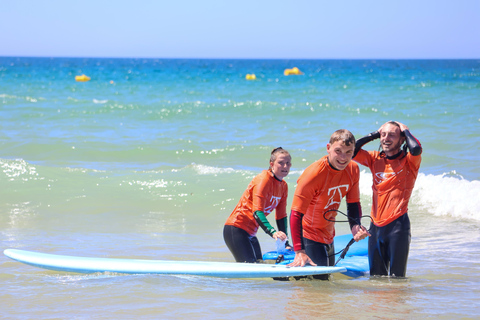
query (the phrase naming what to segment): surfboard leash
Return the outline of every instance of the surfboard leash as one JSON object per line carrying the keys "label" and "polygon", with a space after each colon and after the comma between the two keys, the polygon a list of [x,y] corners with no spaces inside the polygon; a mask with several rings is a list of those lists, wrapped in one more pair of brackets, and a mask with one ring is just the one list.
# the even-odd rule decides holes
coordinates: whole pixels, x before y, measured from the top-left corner
{"label": "surfboard leash", "polygon": [[[340,254],[339,258],[337,260],[334,265],[335,266],[337,265],[340,260],[344,259],[351,245],[356,242],[355,241],[353,237],[346,246],[341,250],[333,254],[333,256]],[[331,209],[324,212],[323,217],[326,220],[332,222],[338,222],[342,223],[349,222],[349,220],[343,221],[339,221],[333,220],[326,218],[326,214],[331,211],[335,211],[343,215],[349,219],[354,220],[356,223],[359,222],[348,216],[348,215],[337,209]],[[367,215],[365,216],[360,217],[360,219],[367,217],[371,219],[373,221],[371,217],[372,216]],[[360,227],[363,227],[360,220]],[[366,231],[370,232],[370,229]],[[332,256],[331,254],[329,257]]]}

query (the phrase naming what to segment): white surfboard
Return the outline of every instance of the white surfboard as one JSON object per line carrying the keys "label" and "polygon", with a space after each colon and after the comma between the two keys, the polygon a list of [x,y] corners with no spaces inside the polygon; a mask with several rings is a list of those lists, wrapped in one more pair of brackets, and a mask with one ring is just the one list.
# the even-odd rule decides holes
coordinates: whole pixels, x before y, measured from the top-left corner
{"label": "white surfboard", "polygon": [[218,277],[229,278],[257,278],[280,277],[302,276],[346,272],[346,268],[342,267],[288,267],[284,265],[219,262],[195,261],[175,261],[103,258],[83,257],[49,254],[13,249],[6,249],[3,254],[12,259],[33,266],[51,270],[80,273],[113,272],[113,273],[189,275]]}

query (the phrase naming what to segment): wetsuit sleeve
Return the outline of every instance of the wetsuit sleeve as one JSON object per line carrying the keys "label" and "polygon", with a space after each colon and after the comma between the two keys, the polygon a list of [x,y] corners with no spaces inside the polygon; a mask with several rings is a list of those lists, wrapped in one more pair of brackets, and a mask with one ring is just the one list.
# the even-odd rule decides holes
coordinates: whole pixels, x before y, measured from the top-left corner
{"label": "wetsuit sleeve", "polygon": [[379,131],[375,131],[357,140],[356,140],[354,156],[352,157],[354,158],[360,150],[365,144],[381,137]]}
{"label": "wetsuit sleeve", "polygon": [[411,134],[409,130],[404,130],[403,133],[405,134],[406,142],[408,148],[410,152],[413,156],[417,156],[421,154],[423,149],[419,141]]}
{"label": "wetsuit sleeve", "polygon": [[[287,233],[288,227],[288,221],[287,217],[285,217],[281,219],[277,219],[276,221],[279,232],[280,231],[284,232],[287,236],[288,238],[288,231]],[[285,244],[286,246],[290,246],[287,239],[287,241]]]}
{"label": "wetsuit sleeve", "polygon": [[288,217],[284,217],[284,218],[276,220],[277,225],[278,229],[288,235],[287,230],[288,225],[287,218]]}
{"label": "wetsuit sleeve", "polygon": [[254,217],[256,221],[259,225],[268,235],[273,236],[273,235],[276,231],[271,225],[268,221],[265,215],[262,211],[255,211],[254,213]]}
{"label": "wetsuit sleeve", "polygon": [[293,245],[294,251],[298,251],[304,249],[303,246],[302,235],[303,231],[302,222],[303,218],[303,214],[297,211],[293,210],[291,211],[290,220],[291,230]]}
{"label": "wetsuit sleeve", "polygon": [[347,211],[348,221],[351,229],[356,225],[361,225],[361,221],[362,213],[360,202],[356,202],[352,203],[347,203]]}

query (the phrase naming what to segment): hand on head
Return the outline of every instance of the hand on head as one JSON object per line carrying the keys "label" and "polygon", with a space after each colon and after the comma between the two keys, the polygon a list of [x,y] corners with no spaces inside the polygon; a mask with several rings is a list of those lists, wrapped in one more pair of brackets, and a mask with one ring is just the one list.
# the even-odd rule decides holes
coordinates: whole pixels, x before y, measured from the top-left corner
{"label": "hand on head", "polygon": [[382,133],[382,130],[388,125],[392,123],[390,122],[395,122],[399,127],[401,132],[405,131],[410,129],[404,124],[397,121],[389,121],[385,123],[378,129],[379,134],[380,133]]}

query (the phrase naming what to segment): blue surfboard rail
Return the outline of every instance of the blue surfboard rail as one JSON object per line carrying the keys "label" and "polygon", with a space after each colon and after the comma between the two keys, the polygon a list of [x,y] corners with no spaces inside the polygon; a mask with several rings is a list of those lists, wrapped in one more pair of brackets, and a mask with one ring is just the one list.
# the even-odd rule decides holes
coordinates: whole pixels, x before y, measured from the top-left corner
{"label": "blue surfboard rail", "polygon": [[302,268],[289,267],[285,265],[237,263],[229,262],[185,261],[151,260],[127,259],[82,257],[50,254],[14,249],[5,249],[4,254],[9,258],[32,266],[55,271],[82,273],[90,273],[105,272],[135,274],[154,274],[187,275],[206,276],[228,278],[267,278],[301,276],[346,272],[346,267],[315,267],[311,266]]}

